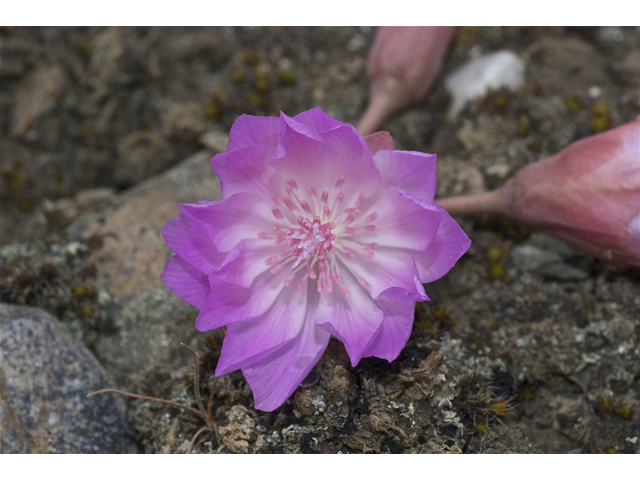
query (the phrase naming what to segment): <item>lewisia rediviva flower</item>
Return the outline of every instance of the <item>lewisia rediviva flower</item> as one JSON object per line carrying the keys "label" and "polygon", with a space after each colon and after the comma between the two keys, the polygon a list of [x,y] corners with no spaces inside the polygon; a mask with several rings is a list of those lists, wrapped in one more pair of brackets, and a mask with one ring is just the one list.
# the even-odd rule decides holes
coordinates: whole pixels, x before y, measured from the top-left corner
{"label": "lewisia rediviva flower", "polygon": [[215,374],[219,376],[241,369],[252,390],[257,410],[271,411],[280,406],[300,384],[321,357],[332,335],[342,341],[354,367],[364,357],[375,356],[391,361],[397,357],[409,338],[413,323],[415,302],[428,300],[422,284],[441,278],[467,250],[471,241],[445,211],[434,202],[436,176],[435,155],[394,150],[389,134],[380,133],[364,138],[350,125],[339,122],[316,108],[291,118],[281,113],[280,118],[241,116],[231,129],[227,152],[216,155],[210,163],[221,181],[223,201],[178,205],[182,213],[163,228],[164,240],[176,254],[168,263],[161,277],[169,289],[200,310],[195,327],[202,332],[227,325],[225,340]]}

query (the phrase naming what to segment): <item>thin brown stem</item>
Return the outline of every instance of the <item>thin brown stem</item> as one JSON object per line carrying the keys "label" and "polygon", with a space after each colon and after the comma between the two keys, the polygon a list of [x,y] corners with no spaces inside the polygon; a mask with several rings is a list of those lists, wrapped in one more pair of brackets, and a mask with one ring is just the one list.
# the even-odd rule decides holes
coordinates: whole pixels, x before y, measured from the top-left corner
{"label": "thin brown stem", "polygon": [[181,408],[197,415],[207,422],[207,418],[203,408],[203,412],[197,410],[193,408],[179,403],[171,401],[137,394],[126,392],[113,389],[102,389],[89,394],[88,397],[104,393],[116,393],[122,395],[145,400],[149,400],[167,404],[175,406]]}
{"label": "thin brown stem", "polygon": [[203,427],[199,429],[193,437],[186,453],[190,454],[192,449],[195,444],[195,442],[199,435],[204,432],[209,430],[210,432],[210,427],[206,426],[203,426]]}
{"label": "thin brown stem", "polygon": [[451,215],[472,215],[486,213],[501,213],[501,209],[499,201],[499,189],[494,191],[468,195],[456,196],[437,200],[435,201]]}
{"label": "thin brown stem", "polygon": [[200,410],[202,414],[207,414],[205,409],[202,401],[200,392],[199,373],[199,365],[198,356],[196,352],[192,348],[185,344],[181,343],[181,345],[188,349],[191,354],[193,358],[194,366],[194,393]]}

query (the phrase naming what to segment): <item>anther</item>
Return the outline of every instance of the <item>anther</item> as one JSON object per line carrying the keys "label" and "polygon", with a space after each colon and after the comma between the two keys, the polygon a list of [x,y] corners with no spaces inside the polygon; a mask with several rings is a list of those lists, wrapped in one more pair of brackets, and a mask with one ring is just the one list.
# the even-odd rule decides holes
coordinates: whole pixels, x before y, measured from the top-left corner
{"label": "anther", "polygon": [[358,283],[364,288],[370,292],[372,291],[372,285],[367,282],[363,277],[359,277],[358,279]]}
{"label": "anther", "polygon": [[376,242],[372,242],[372,243],[365,245],[365,248],[372,250],[374,250],[378,247],[378,243]]}
{"label": "anther", "polygon": [[292,178],[287,178],[286,180],[286,184],[293,189],[298,189],[298,186],[296,181]]}
{"label": "anther", "polygon": [[282,197],[282,199],[281,199],[284,204],[290,211],[294,211],[295,209],[295,207],[291,200],[287,197]]}
{"label": "anther", "polygon": [[365,194],[361,192],[355,204],[355,207],[358,208],[365,202],[366,198]]}
{"label": "anther", "polygon": [[292,283],[294,279],[296,274],[295,273],[291,273],[285,280],[284,282],[284,286],[287,287]]}
{"label": "anther", "polygon": [[321,201],[324,203],[326,203],[328,199],[328,192],[325,190],[323,190],[321,196]]}
{"label": "anther", "polygon": [[354,258],[357,256],[356,252],[350,251],[352,250],[345,249],[344,251],[344,255],[349,258]]}
{"label": "anther", "polygon": [[316,194],[316,190],[313,187],[307,186],[306,189],[307,192],[313,196],[317,195]]}
{"label": "anther", "polygon": [[297,288],[300,289],[304,288],[304,287],[306,283],[306,277],[302,277],[298,283]]}
{"label": "anther", "polygon": [[372,222],[378,218],[378,216],[377,212],[373,212],[373,213],[366,217],[365,220],[367,222]]}
{"label": "anther", "polygon": [[284,265],[283,264],[280,264],[276,265],[270,269],[270,272],[275,275],[284,269]]}
{"label": "anther", "polygon": [[279,259],[278,255],[267,258],[265,261],[265,265],[270,266],[270,265],[274,265]]}
{"label": "anther", "polygon": [[316,279],[316,275],[309,265],[310,264],[305,264],[306,271],[308,276],[313,280],[314,279]]}
{"label": "anther", "polygon": [[344,232],[350,235],[358,235],[359,231],[358,229],[351,227],[346,227]]}
{"label": "anther", "polygon": [[362,254],[364,257],[372,259],[373,257],[374,259],[375,254],[373,251],[369,250],[365,250]]}
{"label": "anther", "polygon": [[273,206],[271,210],[272,210],[272,213],[276,219],[281,220],[285,217],[283,215],[282,213],[277,206]]}
{"label": "anther", "polygon": [[345,197],[343,193],[342,192],[338,194],[337,197],[338,202],[340,203],[344,200],[344,196]]}
{"label": "anther", "polygon": [[376,226],[374,225],[368,225],[364,227],[365,230],[369,232],[374,232],[378,230]]}
{"label": "anther", "polygon": [[310,214],[311,212],[311,210],[308,203],[307,202],[303,200],[304,201],[300,201],[300,205],[303,209],[306,212]]}
{"label": "anther", "polygon": [[276,244],[280,244],[281,243],[286,239],[287,235],[286,233],[281,233],[274,239],[274,243]]}
{"label": "anther", "polygon": [[331,211],[326,205],[324,206],[323,207],[323,213],[326,215],[324,216],[329,216]]}
{"label": "anther", "polygon": [[279,257],[284,257],[292,253],[292,249],[284,249],[280,251],[277,253],[281,256]]}
{"label": "anther", "polygon": [[258,235],[258,239],[271,239],[274,237],[270,234],[265,232],[259,232]]}
{"label": "anther", "polygon": [[335,184],[334,188],[339,189],[343,185],[345,181],[345,177],[341,176],[342,177],[339,177]]}

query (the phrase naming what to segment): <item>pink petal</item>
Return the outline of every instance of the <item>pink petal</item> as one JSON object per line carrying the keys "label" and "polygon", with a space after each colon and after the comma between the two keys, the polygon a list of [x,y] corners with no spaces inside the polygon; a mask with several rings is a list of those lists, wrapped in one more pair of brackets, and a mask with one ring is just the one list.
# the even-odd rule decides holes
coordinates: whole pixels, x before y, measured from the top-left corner
{"label": "pink petal", "polygon": [[281,113],[281,129],[280,140],[271,163],[282,183],[276,186],[283,192],[285,191],[284,184],[285,179],[292,178],[304,187],[310,186],[319,191],[326,189],[338,177],[331,172],[335,164],[336,153],[323,139],[320,135],[305,125]]}
{"label": "pink petal", "polygon": [[303,323],[303,327],[298,336],[256,363],[243,368],[242,371],[254,395],[254,408],[267,412],[275,410],[292,394],[320,359],[328,344],[330,335],[307,318]]}
{"label": "pink petal", "polygon": [[219,251],[227,252],[234,248],[239,242],[245,239],[255,239],[260,232],[269,232],[274,224],[271,208],[272,202],[261,195],[250,193],[240,193],[214,204],[178,204],[179,209],[201,229],[214,244]]}
{"label": "pink petal", "polygon": [[203,273],[179,256],[177,255],[169,260],[165,267],[161,276],[164,283],[169,290],[196,308],[200,308],[209,292],[209,281],[207,275]]}
{"label": "pink petal", "polygon": [[227,148],[227,152],[258,144],[267,144],[276,147],[279,138],[280,126],[279,118],[273,117],[263,117],[247,115],[241,115],[234,123],[230,131],[230,138]]}
{"label": "pink petal", "polygon": [[471,241],[464,232],[445,210],[435,203],[435,208],[442,213],[440,225],[427,250],[422,252],[411,252],[416,262],[420,274],[420,278],[423,283],[428,283],[437,280],[447,273],[469,248]]}
{"label": "pink petal", "polygon": [[436,185],[436,155],[417,152],[381,150],[375,154],[374,158],[385,186],[396,186],[429,203],[433,203]]}
{"label": "pink petal", "polygon": [[[232,262],[228,262],[217,271],[216,278],[225,282],[234,284],[245,288],[249,287],[257,276],[273,267],[273,264],[266,265],[266,260],[272,257],[276,257],[281,260],[277,253],[283,248],[282,244],[278,245],[271,240],[259,239],[249,239],[242,242],[242,247],[238,255]],[[287,267],[290,271],[291,266]]]}
{"label": "pink petal", "polygon": [[376,220],[372,222],[377,228],[376,232],[363,231],[355,237],[357,241],[365,244],[376,241],[381,247],[404,248],[423,251],[427,248],[438,228],[441,216],[440,210],[398,188],[390,188],[384,195],[354,222],[351,226],[361,230],[367,223],[365,215],[374,210],[378,215]]}
{"label": "pink petal", "polygon": [[258,193],[269,196],[271,192],[270,182],[274,173],[273,167],[268,164],[275,151],[274,146],[263,144],[258,144],[218,154],[211,159],[211,166],[220,180],[224,200],[235,194],[245,192]]}
{"label": "pink petal", "polygon": [[380,131],[365,136],[364,138],[370,150],[372,155],[374,155],[380,150],[394,150],[394,142],[391,136],[388,132],[384,131]]}
{"label": "pink petal", "polygon": [[[308,302],[308,295],[309,289],[285,288],[271,307],[263,314],[245,322],[229,325],[226,332],[221,354],[216,370],[216,376],[220,376],[245,367],[260,360],[279,347],[292,340],[300,333],[305,319],[307,308],[314,308],[318,300]],[[317,297],[318,293],[311,291]]]}
{"label": "pink petal", "polygon": [[368,193],[374,189],[379,189],[382,184],[381,178],[369,148],[361,134],[351,125],[345,124],[320,134],[326,142],[337,154],[336,165],[331,169],[335,179],[339,176],[344,177],[345,181],[343,189],[346,196],[345,201],[349,201],[349,191],[356,197],[362,192]]}
{"label": "pink petal", "polygon": [[351,297],[346,297],[338,288],[334,287],[332,292],[325,291],[320,296],[319,305],[314,317],[314,322],[343,342],[353,367],[359,362],[366,348],[370,343],[380,326],[384,316],[383,312],[378,308],[367,291],[359,285],[355,278],[345,269],[341,269],[338,273],[342,282],[350,293]]}
{"label": "pink petal", "polygon": [[163,238],[169,248],[203,273],[207,274],[213,269],[218,269],[227,255],[218,251],[206,235],[187,217],[183,213],[168,222],[162,229]]}
{"label": "pink petal", "polygon": [[396,359],[406,344],[410,336],[412,330],[415,314],[415,302],[389,301],[376,301],[376,305],[382,310],[385,315],[381,326],[370,345],[365,350],[362,357],[369,357],[373,356],[385,359],[390,362]]}
{"label": "pink petal", "polygon": [[287,268],[274,275],[268,271],[258,276],[250,287],[246,288],[219,280],[214,272],[209,279],[210,291],[200,308],[200,313],[196,320],[196,328],[200,331],[206,331],[250,319],[262,314],[271,307],[284,287],[284,281],[290,273]]}
{"label": "pink petal", "polygon": [[293,118],[298,122],[304,124],[314,132],[321,133],[341,125],[345,125],[343,123],[326,114],[318,107],[317,107],[301,113]]}
{"label": "pink petal", "polygon": [[393,248],[387,247],[375,249],[375,258],[369,258],[359,255],[349,260],[348,267],[353,273],[356,278],[363,277],[371,286],[371,296],[376,300],[381,299],[397,301],[424,301],[428,300],[418,274],[418,270],[412,257],[402,253]]}

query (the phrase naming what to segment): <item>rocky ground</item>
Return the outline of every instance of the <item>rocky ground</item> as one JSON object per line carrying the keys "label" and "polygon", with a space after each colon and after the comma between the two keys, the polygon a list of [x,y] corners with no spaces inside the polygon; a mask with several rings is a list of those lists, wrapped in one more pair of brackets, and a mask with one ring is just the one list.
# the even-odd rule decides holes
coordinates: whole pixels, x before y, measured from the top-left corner
{"label": "rocky ground", "polygon": [[[191,356],[181,342],[200,352],[201,396],[208,398],[224,332],[198,333],[192,325],[197,311],[166,290],[159,277],[169,255],[159,229],[178,212],[176,203],[220,199],[219,185],[207,161],[226,146],[226,134],[238,114],[295,114],[315,106],[343,121],[357,122],[367,99],[365,64],[374,31],[368,28],[4,28],[0,28],[0,394],[1,452],[109,452],[184,453],[203,421],[187,411],[149,401],[83,396],[100,387],[115,387],[196,407]],[[353,369],[340,342],[332,341],[318,368],[282,407],[269,414],[254,410],[251,392],[239,371],[222,378],[214,385],[213,414],[218,430],[203,431],[193,444],[194,453],[425,453],[528,452],[638,453],[640,390],[640,276],[637,271],[621,272],[581,255],[551,237],[533,233],[495,216],[458,220],[474,244],[447,277],[425,287],[432,302],[418,305],[412,337],[395,363],[367,358]],[[459,28],[442,73],[425,102],[386,122],[398,148],[438,154],[438,197],[497,187],[524,165],[549,155],[580,138],[629,121],[639,114],[640,32],[635,28]],[[496,91],[467,106],[454,122],[444,119],[449,103],[442,79],[470,59],[501,48],[511,49],[526,61],[525,85],[517,91]]]}

